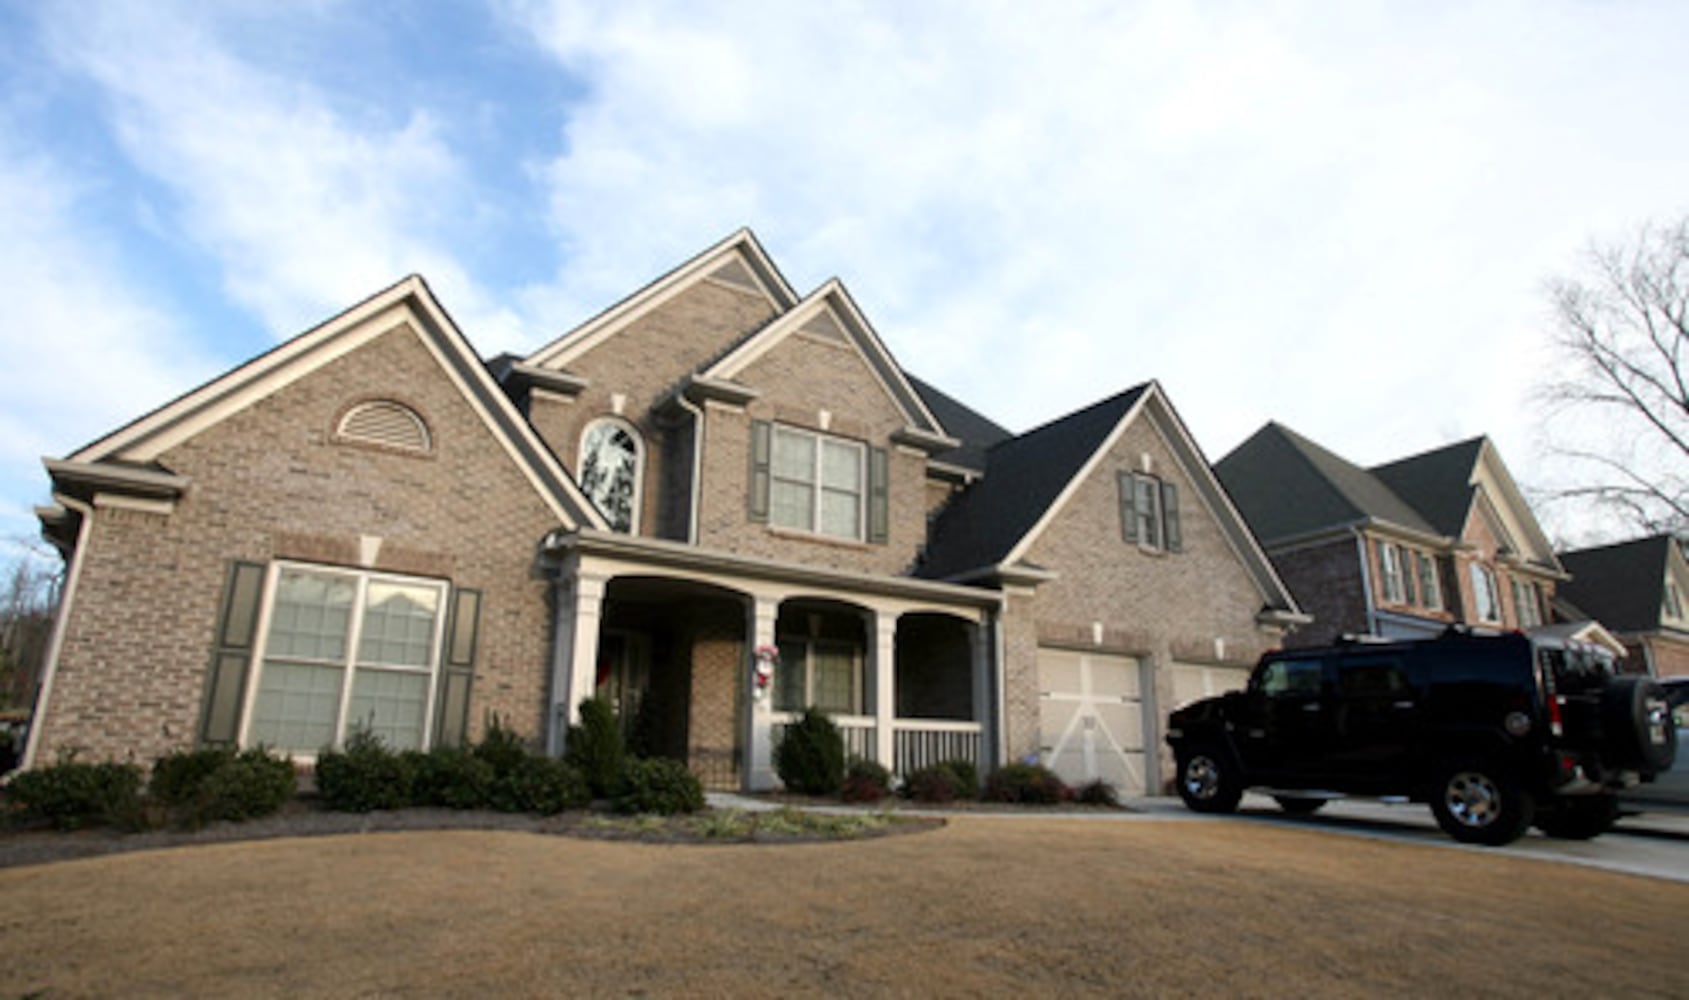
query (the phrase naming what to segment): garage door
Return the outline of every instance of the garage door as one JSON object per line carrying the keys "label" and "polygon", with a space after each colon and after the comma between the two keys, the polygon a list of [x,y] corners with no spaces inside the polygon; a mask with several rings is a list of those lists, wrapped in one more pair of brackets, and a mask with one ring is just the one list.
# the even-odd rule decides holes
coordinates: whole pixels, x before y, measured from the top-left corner
{"label": "garage door", "polygon": [[1040,686],[1040,747],[1044,763],[1071,785],[1101,779],[1116,787],[1122,795],[1141,796],[1145,788],[1145,760],[1139,659],[1130,657],[1041,648],[1038,655]]}
{"label": "garage door", "polygon": [[1248,667],[1220,666],[1174,663],[1172,667],[1173,693],[1173,710],[1201,699],[1245,688],[1251,671]]}

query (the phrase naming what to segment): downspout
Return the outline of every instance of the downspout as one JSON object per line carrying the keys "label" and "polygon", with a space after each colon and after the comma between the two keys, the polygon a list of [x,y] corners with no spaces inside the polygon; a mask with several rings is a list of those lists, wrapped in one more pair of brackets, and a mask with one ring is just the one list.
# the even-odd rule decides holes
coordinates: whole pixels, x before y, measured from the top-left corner
{"label": "downspout", "polygon": [[1365,598],[1366,630],[1368,634],[1375,635],[1379,634],[1377,625],[1375,603],[1371,578],[1369,554],[1365,537],[1358,527],[1351,527],[1351,531],[1355,536]]}
{"label": "downspout", "polygon": [[686,542],[691,545],[698,544],[701,490],[702,446],[704,415],[703,410],[686,398],[684,390],[674,394],[675,402],[693,417],[694,432],[693,437],[693,452],[691,456],[689,514]]}
{"label": "downspout", "polygon": [[37,754],[66,632],[93,526],[93,506],[65,496],[56,496],[54,500],[80,516],[76,542],[61,595],[48,650],[41,684],[31,716],[30,726],[20,770],[27,770],[32,767]]}

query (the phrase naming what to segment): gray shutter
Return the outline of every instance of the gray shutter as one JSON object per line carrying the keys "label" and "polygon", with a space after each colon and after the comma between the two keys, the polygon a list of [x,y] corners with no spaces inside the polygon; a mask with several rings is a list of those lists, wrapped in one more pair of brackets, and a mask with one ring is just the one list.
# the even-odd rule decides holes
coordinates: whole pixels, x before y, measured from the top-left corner
{"label": "gray shutter", "polygon": [[206,679],[199,731],[200,744],[215,746],[232,745],[237,741],[255,640],[266,566],[257,563],[233,562],[229,568],[214,641],[213,655]]}
{"label": "gray shutter", "polygon": [[868,482],[869,486],[868,539],[870,543],[887,543],[889,534],[889,456],[885,448],[871,448],[869,452]]}
{"label": "gray shutter", "polygon": [[1165,549],[1170,552],[1182,552],[1182,537],[1179,514],[1178,489],[1174,483],[1163,481],[1161,485],[1162,512]]}
{"label": "gray shutter", "polygon": [[1129,542],[1137,542],[1138,536],[1135,484],[1130,473],[1120,472],[1118,476],[1123,539]]}
{"label": "gray shutter", "polygon": [[767,421],[753,421],[751,427],[749,494],[749,516],[752,521],[766,522],[769,517],[771,447],[771,424]]}
{"label": "gray shutter", "polygon": [[434,743],[438,747],[460,747],[467,741],[470,692],[478,640],[478,621],[482,592],[469,589],[453,589],[437,698],[437,720]]}

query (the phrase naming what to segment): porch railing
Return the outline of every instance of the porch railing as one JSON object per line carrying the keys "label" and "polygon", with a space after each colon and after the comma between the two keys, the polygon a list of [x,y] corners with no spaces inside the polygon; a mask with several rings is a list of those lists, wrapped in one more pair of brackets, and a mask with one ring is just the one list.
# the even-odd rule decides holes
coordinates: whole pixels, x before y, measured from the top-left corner
{"label": "porch railing", "polygon": [[[874,717],[835,715],[830,717],[841,731],[847,758],[853,756],[871,760],[875,757],[876,727]],[[777,747],[783,739],[787,728],[798,720],[798,715],[791,713],[777,713],[774,717],[772,727],[772,745]]]}
{"label": "porch railing", "polygon": [[950,760],[968,760],[984,772],[980,755],[982,726],[977,722],[912,719],[898,719],[893,722],[895,774],[906,776],[921,768]]}

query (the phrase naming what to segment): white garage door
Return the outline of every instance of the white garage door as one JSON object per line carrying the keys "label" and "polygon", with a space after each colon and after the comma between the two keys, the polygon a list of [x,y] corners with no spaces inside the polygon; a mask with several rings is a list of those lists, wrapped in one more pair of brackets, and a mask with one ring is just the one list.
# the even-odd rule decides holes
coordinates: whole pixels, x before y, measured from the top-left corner
{"label": "white garage door", "polygon": [[1174,663],[1172,667],[1173,693],[1173,710],[1192,702],[1232,691],[1242,690],[1246,687],[1251,670],[1247,667],[1220,666]]}
{"label": "white garage door", "polygon": [[1044,763],[1070,784],[1083,784],[1099,778],[1116,787],[1122,795],[1137,796],[1145,793],[1144,732],[1139,660],[1130,657],[1040,648],[1038,655],[1040,683],[1040,747]]}

